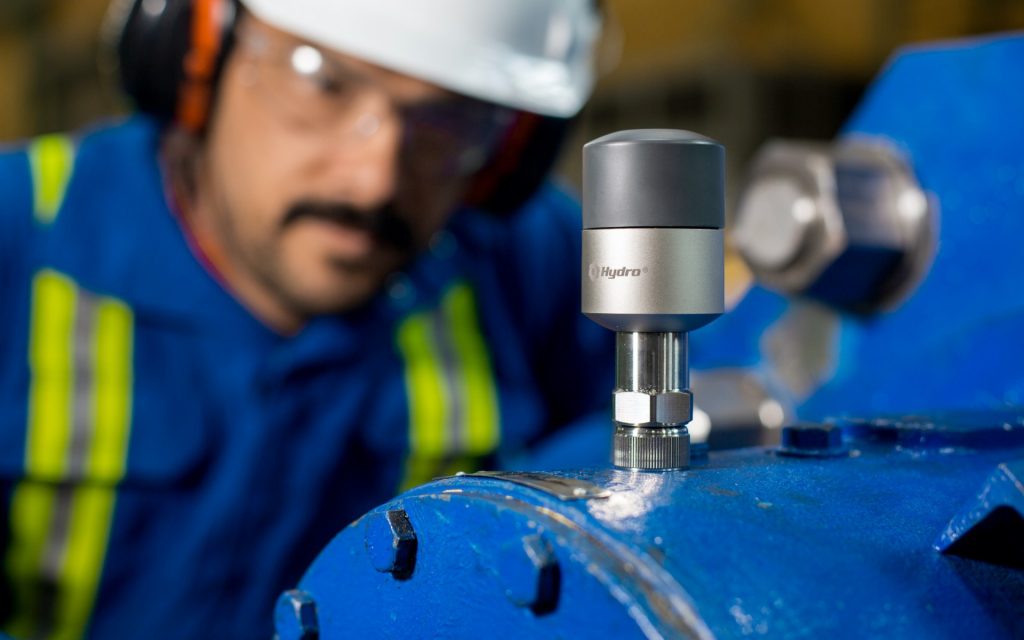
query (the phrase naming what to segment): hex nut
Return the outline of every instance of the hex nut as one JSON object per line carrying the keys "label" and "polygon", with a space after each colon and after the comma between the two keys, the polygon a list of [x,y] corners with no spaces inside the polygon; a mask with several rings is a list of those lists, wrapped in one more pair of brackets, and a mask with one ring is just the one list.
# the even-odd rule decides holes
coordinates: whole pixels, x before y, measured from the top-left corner
{"label": "hex nut", "polygon": [[847,138],[835,145],[790,141],[772,141],[754,158],[750,181],[740,198],[732,236],[736,247],[761,284],[788,294],[806,295],[840,308],[867,311],[888,307],[909,294],[927,271],[935,248],[933,208],[905,158],[894,146],[877,140]]}
{"label": "hex nut", "polygon": [[560,569],[552,547],[540,534],[533,534],[510,542],[502,547],[497,558],[497,573],[501,580],[506,596],[515,606],[529,608],[537,615],[553,611],[557,604],[560,578]]}
{"label": "hex nut", "polygon": [[636,426],[674,426],[688,423],[692,417],[692,395],[685,391],[674,391],[649,393],[637,391],[616,391],[613,395],[613,418],[617,423]]}
{"label": "hex nut", "polygon": [[786,141],[770,141],[758,154],[754,161],[751,179],[740,199],[733,234],[735,245],[760,282],[787,293],[801,293],[807,290],[844,250],[848,241],[842,214],[835,193],[834,162],[830,147],[824,144]]}
{"label": "hex nut", "polygon": [[319,625],[315,601],[309,593],[299,590],[288,590],[280,596],[275,607],[275,623],[276,637],[280,640],[314,640],[319,637]]}
{"label": "hex nut", "polygon": [[375,512],[367,515],[364,519],[364,543],[374,570],[393,574],[396,578],[402,579],[410,577],[414,568],[417,545],[415,532],[405,510],[397,509],[384,512]]}
{"label": "hex nut", "polygon": [[797,457],[835,457],[847,455],[848,451],[843,441],[841,429],[833,424],[801,424],[784,427],[782,433],[781,444],[778,451],[781,455]]}

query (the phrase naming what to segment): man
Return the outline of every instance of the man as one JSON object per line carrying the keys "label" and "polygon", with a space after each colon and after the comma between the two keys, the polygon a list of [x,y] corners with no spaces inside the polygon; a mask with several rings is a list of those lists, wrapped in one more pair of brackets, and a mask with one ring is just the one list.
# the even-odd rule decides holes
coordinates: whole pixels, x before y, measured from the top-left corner
{"label": "man", "polygon": [[505,464],[560,426],[600,419],[611,382],[610,337],[578,315],[578,213],[573,200],[539,179],[550,163],[557,135],[582,104],[591,87],[590,52],[600,21],[590,0],[447,0],[431,2],[304,0],[141,0],[126,4],[120,50],[124,83],[145,115],[74,138],[48,136],[0,156],[0,488],[9,524],[2,539],[6,574],[0,605],[5,631],[18,638],[128,638],[269,637],[275,595],[295,582],[320,547],[348,522],[401,489],[443,474]]}

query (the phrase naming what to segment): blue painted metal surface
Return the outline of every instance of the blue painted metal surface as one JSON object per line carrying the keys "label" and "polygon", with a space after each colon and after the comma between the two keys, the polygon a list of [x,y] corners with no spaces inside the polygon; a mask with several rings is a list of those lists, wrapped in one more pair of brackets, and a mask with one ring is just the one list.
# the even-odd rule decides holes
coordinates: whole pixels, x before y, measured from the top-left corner
{"label": "blue painted metal surface", "polygon": [[[999,464],[1024,455],[1024,417],[989,414],[966,424],[882,421],[845,425],[847,453],[836,457],[786,457],[766,448],[715,453],[685,472],[649,473],[602,470],[556,473],[556,477],[586,480],[609,492],[607,497],[575,500],[494,478],[466,476],[440,480],[405,494],[342,531],[313,565],[299,586],[317,601],[321,638],[364,637],[591,637],[646,638],[703,637],[1011,637],[1024,631],[1024,571],[939,553],[933,543]],[[406,511],[418,542],[414,571],[404,580],[376,570],[364,542],[365,531],[379,514],[398,509]],[[547,588],[549,605],[540,611],[530,608]]]}

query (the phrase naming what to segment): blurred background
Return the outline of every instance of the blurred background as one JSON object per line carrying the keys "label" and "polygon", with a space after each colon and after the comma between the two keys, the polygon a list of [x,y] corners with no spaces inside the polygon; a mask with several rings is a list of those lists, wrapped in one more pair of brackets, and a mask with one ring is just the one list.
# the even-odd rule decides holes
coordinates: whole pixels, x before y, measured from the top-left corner
{"label": "blurred background", "polygon": [[[895,48],[916,42],[1024,28],[1024,0],[608,0],[613,22],[603,51],[605,73],[565,155],[560,171],[572,183],[579,182],[579,146],[585,141],[614,130],[639,127],[675,127],[695,130],[723,141],[729,152],[730,183],[735,190],[747,159],[770,137],[825,139],[832,137],[857,103],[866,86]],[[0,140],[10,141],[50,131],[76,129],[100,118],[127,111],[105,66],[100,34],[108,0],[0,0],[0,76],[6,83],[0,98]]]}

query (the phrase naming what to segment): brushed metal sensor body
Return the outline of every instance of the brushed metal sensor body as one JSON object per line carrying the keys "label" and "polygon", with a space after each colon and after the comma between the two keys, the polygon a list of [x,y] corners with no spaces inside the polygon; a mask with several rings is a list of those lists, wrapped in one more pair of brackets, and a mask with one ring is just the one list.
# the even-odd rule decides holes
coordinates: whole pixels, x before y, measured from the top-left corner
{"label": "brushed metal sensor body", "polygon": [[686,426],[694,413],[687,366],[687,333],[714,320],[724,311],[724,151],[721,145],[695,133],[673,130],[634,130],[615,133],[590,142],[584,148],[584,205],[582,310],[590,319],[617,333],[616,384],[613,394],[614,431],[612,461],[618,467],[639,470],[685,469],[689,464],[689,434]]}
{"label": "brushed metal sensor body", "polygon": [[614,229],[585,229],[583,233],[584,285],[582,290],[583,310],[591,319],[608,328],[617,331],[686,332],[707,324],[724,311],[724,246],[722,229],[650,228],[618,228]]}

